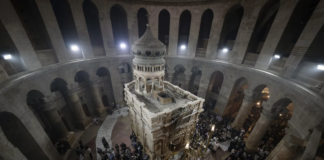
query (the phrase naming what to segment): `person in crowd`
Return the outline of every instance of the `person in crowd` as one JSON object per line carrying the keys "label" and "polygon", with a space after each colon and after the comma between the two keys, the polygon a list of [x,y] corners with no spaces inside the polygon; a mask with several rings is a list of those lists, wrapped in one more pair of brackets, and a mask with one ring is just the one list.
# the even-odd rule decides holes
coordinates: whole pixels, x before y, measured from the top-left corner
{"label": "person in crowd", "polygon": [[92,149],[87,146],[85,146],[86,151],[89,155],[90,159],[93,160],[93,156],[91,150]]}

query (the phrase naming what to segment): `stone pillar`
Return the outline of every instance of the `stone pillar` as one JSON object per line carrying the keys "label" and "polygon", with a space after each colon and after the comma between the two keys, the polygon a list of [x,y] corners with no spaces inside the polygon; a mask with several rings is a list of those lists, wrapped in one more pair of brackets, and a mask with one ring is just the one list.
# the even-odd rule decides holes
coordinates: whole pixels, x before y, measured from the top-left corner
{"label": "stone pillar", "polygon": [[152,34],[153,34],[155,38],[158,38],[158,29],[159,21],[159,17],[160,9],[159,11],[155,10],[157,8],[153,7],[148,9],[149,18],[149,22]]}
{"label": "stone pillar", "polygon": [[207,99],[206,95],[208,88],[208,86],[210,82],[208,81],[210,81],[210,77],[207,76],[209,75],[203,73],[201,76],[201,77],[199,85],[198,96],[206,99],[205,100],[207,103],[208,101],[208,97]]}
{"label": "stone pillar", "polygon": [[96,5],[99,11],[99,19],[102,36],[103,42],[104,47],[106,56],[111,56],[116,54],[115,44],[113,34],[111,21],[110,16],[110,6],[107,5],[106,1],[93,1]]}
{"label": "stone pillar", "polygon": [[57,20],[54,13],[50,0],[36,0],[37,5],[43,20],[48,33],[50,39],[54,49],[59,62],[60,63],[64,63],[70,61],[70,54],[68,50],[65,45],[60,29],[58,25]]}
{"label": "stone pillar", "polygon": [[91,119],[87,117],[86,116],[83,110],[81,101],[80,101],[76,91],[70,91],[69,95],[68,96],[69,103],[75,118],[76,118],[76,126],[81,129],[87,129],[91,123]]}
{"label": "stone pillar", "polygon": [[169,41],[168,56],[176,56],[178,51],[178,37],[179,23],[179,19],[180,13],[170,13],[170,28]]}
{"label": "stone pillar", "polygon": [[290,18],[298,2],[299,1],[283,1],[280,3],[280,7],[276,16],[269,32],[266,40],[265,41],[259,56],[256,63],[255,67],[259,69],[267,70],[276,48],[281,38]]}
{"label": "stone pillar", "polygon": [[302,60],[304,56],[308,50],[313,41],[316,37],[317,35],[324,23],[324,11],[323,9],[324,5],[324,1],[320,1],[309,20],[298,40],[293,49],[286,62],[282,71],[281,75],[286,78],[291,78],[295,72],[298,66]]}
{"label": "stone pillar", "polygon": [[53,129],[56,133],[57,138],[66,146],[67,146],[71,149],[73,145],[76,140],[76,138],[74,132],[69,132],[66,127],[57,111],[55,104],[55,102],[49,102],[51,103],[47,103],[42,106],[43,110],[43,114],[45,115],[46,119],[50,124]]}
{"label": "stone pillar", "polygon": [[253,32],[261,7],[257,6],[259,5],[263,5],[263,2],[262,4],[258,3],[260,4],[254,4],[250,6],[244,8],[245,11],[243,16],[242,19],[235,42],[231,55],[230,61],[237,64],[241,64],[242,63],[247,50],[247,48]]}
{"label": "stone pillar", "polygon": [[82,7],[83,1],[69,0],[69,2],[71,10],[75,24],[79,39],[80,43],[80,47],[82,50],[82,52],[84,59],[90,59],[94,57],[94,56],[87,27]]}
{"label": "stone pillar", "polygon": [[302,156],[301,160],[313,160],[315,158],[318,147],[321,140],[321,136],[322,136],[324,130],[324,126],[320,126],[322,127],[318,127],[314,128],[310,138],[308,141],[306,148]]}
{"label": "stone pillar", "polygon": [[301,150],[301,147],[303,143],[303,141],[294,136],[287,133],[285,136],[274,149],[267,158],[266,160],[293,160],[297,158],[298,154]]}
{"label": "stone pillar", "polygon": [[232,123],[232,127],[240,129],[242,128],[244,123],[246,119],[249,114],[254,102],[254,99],[251,94],[246,94],[246,92],[243,93],[245,93],[242,105],[241,106],[238,113],[235,118],[234,122]]}
{"label": "stone pillar", "polygon": [[10,0],[3,0],[1,1],[0,10],[0,18],[9,34],[17,49],[22,60],[24,66],[26,70],[33,71],[38,69],[42,67],[42,66],[38,58],[30,41],[24,28],[21,23],[19,18]]}
{"label": "stone pillar", "polygon": [[102,102],[102,101],[98,87],[97,83],[93,83],[91,84],[90,85],[91,93],[95,106],[95,113],[100,116],[106,115],[107,114],[106,109]]}
{"label": "stone pillar", "polygon": [[260,117],[251,133],[248,138],[246,142],[246,151],[251,152],[253,152],[257,150],[258,145],[262,138],[269,128],[270,125],[273,120],[277,118],[277,115],[271,113],[265,109],[263,109],[263,110]]}
{"label": "stone pillar", "polygon": [[199,32],[201,20],[201,13],[194,13],[196,14],[191,14],[193,15],[192,18],[190,28],[189,38],[188,43],[188,49],[186,55],[188,57],[195,57],[196,51],[197,51],[197,47]]}

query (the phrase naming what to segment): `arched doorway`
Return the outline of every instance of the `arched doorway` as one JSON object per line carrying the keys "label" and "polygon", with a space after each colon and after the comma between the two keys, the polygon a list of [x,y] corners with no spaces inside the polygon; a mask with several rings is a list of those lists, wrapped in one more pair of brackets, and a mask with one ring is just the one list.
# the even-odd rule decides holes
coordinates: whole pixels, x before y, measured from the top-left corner
{"label": "arched doorway", "polygon": [[158,39],[162,42],[167,46],[168,46],[169,42],[170,23],[170,14],[167,10],[163,9],[159,14],[159,25],[158,32],[159,36],[158,34]]}
{"label": "arched doorway", "polygon": [[180,65],[176,65],[178,66],[175,66],[174,71],[175,71],[173,77],[172,83],[175,85],[179,86],[180,88],[184,88],[185,86],[185,73],[184,75],[185,70],[184,66]]}
{"label": "arched doorway", "polygon": [[7,112],[1,112],[0,115],[0,125],[2,130],[4,134],[11,143],[20,150],[20,151],[27,159],[32,160],[36,159],[49,160],[49,159],[42,149],[27,129],[21,121],[14,114]]}
{"label": "arched doorway", "polygon": [[206,52],[209,38],[211,29],[212,23],[214,16],[213,12],[211,9],[207,9],[203,14],[201,20],[199,33],[197,47],[196,57],[205,57]]}
{"label": "arched doorway", "polygon": [[[97,70],[96,75],[98,75],[100,80],[99,80],[100,82],[99,83],[101,94],[106,97],[105,100],[106,101],[103,101],[104,106],[108,106],[112,104],[113,103],[115,104],[114,92],[113,90],[111,78],[110,73],[108,69],[104,67],[102,67]],[[108,103],[108,105],[105,104]],[[107,97],[107,101],[106,99]]]}
{"label": "arched doorway", "polygon": [[55,133],[52,127],[48,121],[46,117],[43,113],[43,108],[46,103],[44,99],[45,98],[44,94],[37,90],[32,90],[28,92],[26,98],[27,104],[33,112],[38,121],[41,125],[48,136],[52,141],[53,142],[55,141],[56,137]]}
{"label": "arched doorway", "polygon": [[242,104],[244,97],[244,90],[248,88],[248,82],[246,78],[243,77],[236,80],[233,87],[228,101],[224,112],[224,113],[222,114],[227,115],[232,118],[230,119],[235,119],[236,115],[238,112]]}
{"label": "arched doorway", "polygon": [[74,80],[76,81],[74,82],[78,82],[79,86],[85,87],[88,86],[89,82],[90,84],[90,77],[88,73],[84,71],[80,70],[82,71],[78,71],[75,76]]}
{"label": "arched doorway", "polygon": [[178,39],[178,54],[184,54],[188,53],[186,51],[188,47],[189,36],[190,32],[191,20],[191,15],[190,11],[186,10],[181,13],[179,22]]}
{"label": "arched doorway", "polygon": [[142,8],[140,8],[137,13],[138,29],[138,33],[139,37],[140,37],[144,34],[146,30],[146,26],[148,23],[148,13],[146,9]]}
{"label": "arched doorway", "polygon": [[224,77],[222,72],[218,71],[214,71],[216,72],[213,72],[210,78],[209,84],[207,90],[206,96],[205,98],[206,102],[205,102],[207,109],[212,110],[214,110],[217,102],[217,99],[219,95],[222,85]]}

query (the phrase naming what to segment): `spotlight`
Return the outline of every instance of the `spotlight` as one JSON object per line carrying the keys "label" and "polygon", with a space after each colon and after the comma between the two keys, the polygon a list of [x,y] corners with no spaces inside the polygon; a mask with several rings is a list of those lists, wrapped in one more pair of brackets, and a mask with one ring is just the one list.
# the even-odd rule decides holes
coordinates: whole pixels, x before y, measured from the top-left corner
{"label": "spotlight", "polygon": [[224,48],[223,47],[222,52],[227,53],[228,52],[228,48]]}
{"label": "spotlight", "polygon": [[4,57],[3,58],[6,60],[11,59],[12,58],[11,54],[6,54],[2,56]]}
{"label": "spotlight", "polygon": [[280,59],[280,55],[274,55],[274,58],[279,59]]}
{"label": "spotlight", "polygon": [[180,49],[181,47],[181,50],[185,50],[186,49],[186,45],[181,45]]}
{"label": "spotlight", "polygon": [[120,48],[125,49],[126,48],[126,44],[125,43],[121,43],[120,46]]}
{"label": "spotlight", "polygon": [[257,105],[260,105],[260,102],[257,102]]}
{"label": "spotlight", "polygon": [[71,50],[74,51],[79,51],[79,47],[76,45],[71,45]]}
{"label": "spotlight", "polygon": [[318,65],[317,68],[319,70],[324,70],[324,65]]}
{"label": "spotlight", "polygon": [[282,116],[282,114],[279,114],[279,116]]}
{"label": "spotlight", "polygon": [[270,98],[269,94],[267,97],[268,98]]}

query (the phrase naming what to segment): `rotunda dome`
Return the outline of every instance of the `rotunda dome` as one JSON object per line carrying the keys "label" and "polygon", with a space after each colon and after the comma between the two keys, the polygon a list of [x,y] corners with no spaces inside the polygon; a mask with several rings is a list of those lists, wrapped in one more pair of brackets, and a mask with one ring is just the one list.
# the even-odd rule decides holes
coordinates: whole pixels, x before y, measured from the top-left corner
{"label": "rotunda dome", "polygon": [[162,57],[165,55],[166,51],[166,46],[160,41],[156,38],[154,36],[152,33],[149,25],[147,25],[147,28],[145,32],[139,39],[134,42],[131,49],[136,58],[144,57],[147,58],[151,58]]}

